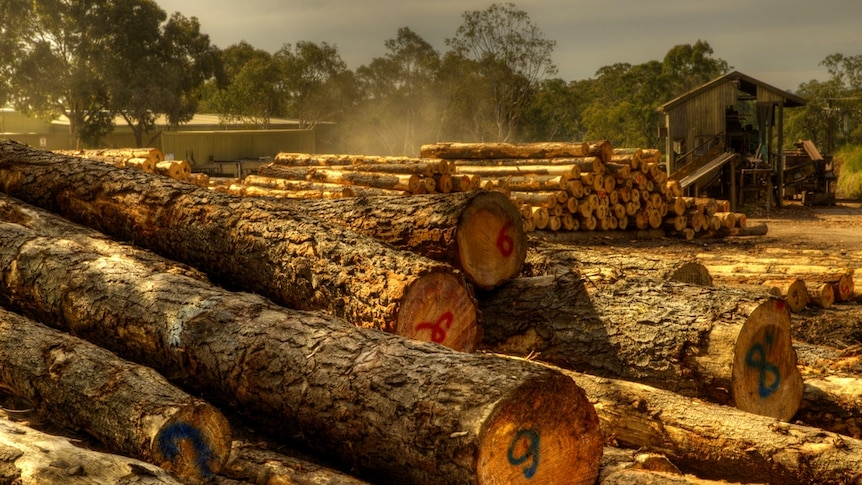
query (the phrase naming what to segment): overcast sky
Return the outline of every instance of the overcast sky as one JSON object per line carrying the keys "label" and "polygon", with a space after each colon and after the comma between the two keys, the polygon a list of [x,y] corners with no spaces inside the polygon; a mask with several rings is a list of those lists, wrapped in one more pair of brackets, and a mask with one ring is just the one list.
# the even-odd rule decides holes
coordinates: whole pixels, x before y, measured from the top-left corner
{"label": "overcast sky", "polygon": [[[600,67],[622,62],[634,65],[661,58],[675,45],[707,41],[714,50],[714,56],[726,60],[734,69],[781,89],[796,90],[800,83],[814,79],[825,81],[829,76],[819,64],[829,54],[862,55],[862,0],[524,0],[511,2],[524,11],[548,39],[556,42],[553,59],[559,69],[558,77],[570,81],[593,78]],[[408,27],[442,53],[446,51],[445,39],[454,37],[466,11],[484,10],[496,2],[485,0],[155,0],[168,14],[178,11],[187,17],[198,17],[202,29],[218,47],[225,48],[243,40],[260,49],[273,52],[286,43],[294,44],[299,41],[327,42],[336,46],[342,58],[352,70],[386,54],[385,41],[396,37],[398,28]]]}

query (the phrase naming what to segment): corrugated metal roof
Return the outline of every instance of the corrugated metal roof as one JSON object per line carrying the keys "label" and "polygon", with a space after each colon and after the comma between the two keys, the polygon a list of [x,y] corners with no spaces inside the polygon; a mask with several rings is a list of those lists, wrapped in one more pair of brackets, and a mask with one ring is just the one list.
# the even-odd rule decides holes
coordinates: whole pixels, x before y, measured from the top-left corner
{"label": "corrugated metal roof", "polygon": [[734,71],[714,79],[683,94],[661,105],[657,108],[660,112],[665,113],[703,92],[708,90],[715,86],[726,82],[739,81],[744,81],[766,90],[781,97],[785,100],[785,107],[793,107],[804,106],[808,102],[803,98],[798,96],[787,91],[782,90],[737,71]]}

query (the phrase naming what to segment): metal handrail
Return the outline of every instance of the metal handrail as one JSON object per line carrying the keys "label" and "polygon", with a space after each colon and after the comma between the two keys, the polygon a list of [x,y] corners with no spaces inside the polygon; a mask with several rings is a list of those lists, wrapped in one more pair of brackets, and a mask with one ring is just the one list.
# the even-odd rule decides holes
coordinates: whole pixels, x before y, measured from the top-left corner
{"label": "metal handrail", "polygon": [[703,151],[707,151],[712,148],[711,144],[720,142],[724,136],[724,132],[714,135],[685,153],[679,156],[675,159],[676,163],[676,170],[680,169],[682,165],[686,165],[690,162],[681,165],[680,161],[684,160],[705,147],[708,147]]}

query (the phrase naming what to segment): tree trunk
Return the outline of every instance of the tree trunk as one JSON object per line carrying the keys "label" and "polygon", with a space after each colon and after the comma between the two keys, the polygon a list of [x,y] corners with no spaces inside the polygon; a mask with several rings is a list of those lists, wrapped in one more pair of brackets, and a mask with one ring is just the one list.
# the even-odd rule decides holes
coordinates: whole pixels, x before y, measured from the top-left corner
{"label": "tree trunk", "polygon": [[0,308],[0,385],[35,404],[41,414],[56,424],[84,430],[112,449],[161,466],[187,482],[202,483],[217,474],[227,459],[231,444],[229,423],[215,408],[175,388],[153,370],[122,360],[106,350],[52,329]]}
{"label": "tree trunk", "polygon": [[563,176],[575,179],[580,177],[580,166],[570,163],[568,164],[538,164],[506,165],[499,166],[493,165],[458,165],[455,170],[454,174],[466,174],[477,175],[488,178],[513,176],[536,175],[540,175]]}
{"label": "tree trunk", "polygon": [[527,242],[518,210],[504,194],[497,192],[473,191],[472,192],[412,197],[355,198],[341,200],[295,201],[297,211],[374,237],[398,248],[411,251],[435,260],[451,264],[462,270],[469,280],[480,288],[492,288],[517,275],[526,256]]}
{"label": "tree trunk", "polygon": [[534,355],[538,359],[568,368],[639,381],[686,395],[707,398],[720,403],[733,403],[739,409],[788,421],[800,406],[803,385],[791,343],[789,313],[783,301],[743,291],[687,285],[633,277],[590,290],[577,273],[517,279],[480,297],[480,309],[485,321],[483,347],[492,351],[521,356]]}
{"label": "tree trunk", "polygon": [[254,185],[232,184],[227,189],[227,193],[235,196],[244,197],[255,197],[275,199],[334,199],[354,197],[355,193],[350,186],[340,186],[336,189],[316,189],[294,190],[284,190],[267,188]]}
{"label": "tree trunk", "polygon": [[464,351],[474,350],[478,340],[476,302],[463,276],[450,266],[404,251],[396,250],[381,242],[323,222],[287,205],[258,199],[242,199],[164,178],[115,168],[108,165],[31,149],[13,142],[1,142],[0,185],[8,194],[154,251],[205,270],[217,282],[231,288],[257,292],[281,304],[298,309],[324,309],[359,326],[372,327],[418,339],[431,340]]}
{"label": "tree trunk", "polygon": [[316,484],[335,485],[371,485],[370,483],[350,475],[281,453],[276,452],[260,446],[241,441],[235,441],[232,449],[230,458],[221,472],[222,476],[252,484],[285,484],[312,485]]}
{"label": "tree trunk", "polygon": [[[401,167],[395,170],[403,170],[403,167],[429,166],[434,168],[427,175],[449,173],[449,164],[444,160],[430,160],[412,157],[378,156],[339,154],[326,155],[299,153],[291,153],[283,152],[276,155],[273,160],[273,164],[289,166],[352,166],[367,166],[369,171],[382,171],[372,167],[376,165],[394,166]],[[408,173],[421,173],[428,169],[423,168],[419,171],[410,169]]]}
{"label": "tree trunk", "polygon": [[351,167],[326,168],[316,167],[297,167],[285,166],[271,163],[258,168],[258,175],[276,178],[315,181],[325,183],[335,183],[347,185],[355,185],[417,193],[422,180],[417,174],[392,174],[376,172],[366,172],[352,171]]}
{"label": "tree trunk", "polygon": [[862,441],[815,428],[779,422],[771,418],[754,415],[733,408],[707,403],[636,383],[564,371],[582,387],[595,405],[604,433],[623,445],[663,454],[682,470],[708,479],[789,484],[841,484],[858,483],[862,478]]}
{"label": "tree trunk", "polygon": [[577,271],[582,276],[595,283],[602,282],[611,283],[621,278],[634,275],[701,286],[713,286],[713,280],[707,268],[696,260],[683,258],[676,260],[645,255],[635,255],[623,253],[610,253],[583,246],[575,247],[543,241],[536,241],[526,253],[523,276],[533,276],[561,274]]}
{"label": "tree trunk", "polygon": [[798,313],[803,310],[808,303],[809,297],[807,287],[804,281],[798,278],[791,278],[789,279],[764,281],[763,286],[776,289],[779,295],[785,299],[791,312]]}
{"label": "tree trunk", "polygon": [[7,419],[0,419],[0,481],[5,484],[21,484],[25,485],[48,484],[79,485],[127,484],[150,485],[179,485],[183,483],[171,476],[168,472],[148,463],[123,456],[93,451],[73,445],[68,439],[43,433]]}
{"label": "tree trunk", "polygon": [[424,158],[459,159],[488,159],[511,158],[543,158],[566,157],[583,157],[589,154],[589,145],[585,143],[550,142],[540,143],[460,143],[439,143],[420,146],[420,156]]}
{"label": "tree trunk", "polygon": [[341,184],[325,183],[286,179],[256,175],[248,175],[243,179],[242,183],[249,186],[254,186],[268,189],[299,192],[304,191],[337,192],[343,193],[346,196],[398,196],[409,195],[409,192],[384,189],[378,189],[370,187],[348,186]]}
{"label": "tree trunk", "polygon": [[[124,247],[82,234],[62,240],[50,237],[51,217],[41,211],[26,210],[16,218],[29,226],[0,223],[0,302],[61,327],[129,358],[144,363],[210,397],[231,406],[269,432],[295,439],[360,469],[378,471],[401,483],[504,483],[553,482],[592,483],[596,477],[602,442],[594,410],[571,379],[543,366],[491,356],[458,352],[439,345],[417,342],[369,329],[356,328],[326,314],[285,309],[255,294],[231,292],[192,278],[158,271],[135,259],[125,259]],[[433,323],[430,333],[448,331],[448,320]]]}

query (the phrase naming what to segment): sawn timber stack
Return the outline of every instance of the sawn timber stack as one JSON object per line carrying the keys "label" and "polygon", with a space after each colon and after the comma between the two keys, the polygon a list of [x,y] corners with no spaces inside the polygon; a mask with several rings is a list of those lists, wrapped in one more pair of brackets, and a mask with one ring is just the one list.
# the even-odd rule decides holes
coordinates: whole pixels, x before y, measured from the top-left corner
{"label": "sawn timber stack", "polygon": [[[383,473],[399,483],[436,484],[467,483],[594,483],[603,444],[595,410],[571,378],[535,363],[515,362],[494,356],[458,352],[440,345],[407,339],[371,329],[358,328],[326,313],[290,310],[254,294],[228,291],[197,279],[156,269],[120,244],[111,242],[81,226],[77,235],[59,218],[4,196],[0,234],[0,301],[25,315],[69,331],[185,384],[213,401],[222,401],[266,430],[340,458],[358,470]],[[52,236],[57,225],[63,226],[63,239]]]}
{"label": "sawn timber stack", "polygon": [[480,338],[475,297],[463,275],[452,267],[406,251],[397,250],[374,239],[315,219],[288,205],[257,199],[241,199],[162,177],[119,168],[102,163],[29,148],[14,142],[0,142],[0,187],[6,193],[109,234],[205,271],[217,282],[228,287],[257,292],[281,304],[298,309],[323,309],[358,326],[371,327],[468,351],[475,349]]}

